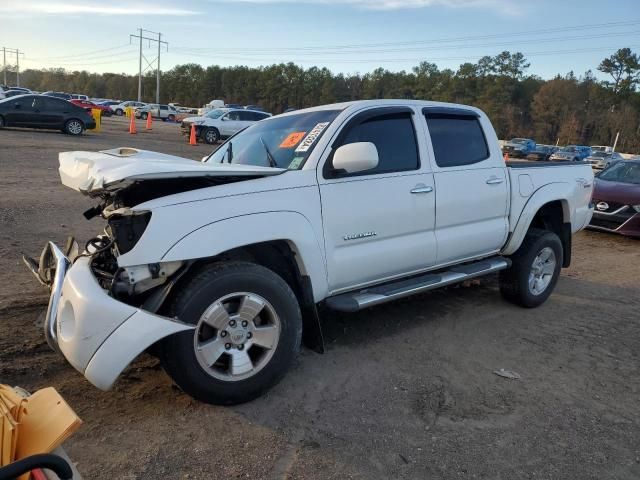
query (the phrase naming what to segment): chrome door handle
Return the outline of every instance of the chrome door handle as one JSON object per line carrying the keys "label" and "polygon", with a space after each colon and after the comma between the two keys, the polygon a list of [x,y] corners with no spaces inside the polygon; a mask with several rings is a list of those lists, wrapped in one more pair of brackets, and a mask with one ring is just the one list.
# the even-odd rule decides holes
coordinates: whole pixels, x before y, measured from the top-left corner
{"label": "chrome door handle", "polygon": [[504,182],[504,180],[500,178],[494,177],[487,179],[486,183],[491,185],[494,184],[500,184]]}
{"label": "chrome door handle", "polygon": [[416,194],[429,193],[433,191],[433,187],[429,186],[418,186],[416,187],[409,192],[412,194]]}

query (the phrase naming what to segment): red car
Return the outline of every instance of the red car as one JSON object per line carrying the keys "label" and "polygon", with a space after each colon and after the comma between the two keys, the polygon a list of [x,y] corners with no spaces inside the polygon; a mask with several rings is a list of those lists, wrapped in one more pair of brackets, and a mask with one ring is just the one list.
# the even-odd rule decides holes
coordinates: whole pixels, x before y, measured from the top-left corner
{"label": "red car", "polygon": [[92,108],[93,109],[100,109],[102,113],[100,114],[103,116],[111,116],[113,112],[108,106],[99,105],[87,100],[76,99],[72,99],[68,101],[85,109],[90,112]]}
{"label": "red car", "polygon": [[640,238],[640,160],[624,160],[614,163],[597,175],[592,200],[595,205],[594,213],[589,227],[594,229],[617,233],[624,235]]}

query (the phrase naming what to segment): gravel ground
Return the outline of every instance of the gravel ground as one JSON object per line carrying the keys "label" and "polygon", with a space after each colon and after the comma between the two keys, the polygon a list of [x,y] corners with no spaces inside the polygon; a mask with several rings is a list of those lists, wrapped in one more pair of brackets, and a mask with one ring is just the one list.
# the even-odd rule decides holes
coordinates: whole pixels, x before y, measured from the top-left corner
{"label": "gravel ground", "polygon": [[[640,479],[640,328],[640,242],[596,232],[583,232],[575,237],[573,266],[564,270],[553,297],[539,309],[523,310],[501,300],[493,277],[468,287],[449,288],[350,315],[322,312],[328,347],[325,356],[304,350],[289,375],[267,395],[248,404],[226,409],[197,403],[173,386],[154,358],[144,354],[125,373],[111,392],[99,392],[46,346],[39,326],[47,296],[18,260],[22,251],[37,255],[48,238],[60,242],[72,232],[84,240],[103,227],[99,220],[87,222],[80,215],[92,202],[60,185],[56,170],[58,151],[136,146],[197,159],[210,152],[210,146],[188,146],[175,125],[156,122],[152,131],[128,135],[124,119],[108,118],[102,132],[73,138],[54,132],[2,130],[0,138],[0,381],[33,389],[56,386],[85,422],[65,446],[86,479],[225,478],[280,479],[471,479]],[[507,380],[492,373],[500,367],[520,373],[520,380]]]}

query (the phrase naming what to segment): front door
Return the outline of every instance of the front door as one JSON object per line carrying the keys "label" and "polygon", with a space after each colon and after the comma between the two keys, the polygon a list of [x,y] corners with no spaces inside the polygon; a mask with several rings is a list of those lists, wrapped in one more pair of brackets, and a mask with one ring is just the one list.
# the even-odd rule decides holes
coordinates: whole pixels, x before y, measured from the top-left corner
{"label": "front door", "polygon": [[505,164],[496,143],[492,151],[485,137],[490,133],[494,136],[491,125],[483,125],[480,116],[473,110],[439,108],[424,108],[423,113],[427,124],[435,160],[434,165],[435,190],[437,207],[436,216],[436,235],[438,250],[437,261],[439,265],[494,253],[503,246],[508,234],[508,201],[509,195]]}
{"label": "front door", "polygon": [[388,107],[365,111],[355,116],[344,128],[333,147],[356,142],[372,142],[378,150],[379,164],[375,169],[350,175],[331,172],[331,153],[318,173],[321,198],[329,287],[332,293],[385,280],[390,278],[426,268],[434,264],[436,257],[434,226],[435,222],[435,202],[433,177],[428,162],[421,163],[419,144],[412,118],[412,111],[405,107]]}

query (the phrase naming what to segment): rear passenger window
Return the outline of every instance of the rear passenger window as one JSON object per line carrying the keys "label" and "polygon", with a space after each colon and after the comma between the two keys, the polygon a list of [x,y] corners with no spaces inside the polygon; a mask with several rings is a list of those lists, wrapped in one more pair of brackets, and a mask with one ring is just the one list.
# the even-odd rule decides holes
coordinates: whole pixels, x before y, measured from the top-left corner
{"label": "rear passenger window", "polygon": [[341,145],[359,142],[370,142],[376,145],[379,157],[379,162],[377,168],[360,173],[366,175],[419,169],[418,151],[414,127],[411,118],[411,114],[403,112],[379,116],[368,119],[350,128]]}
{"label": "rear passenger window", "polygon": [[440,167],[452,167],[469,165],[477,163],[489,158],[489,151],[483,131],[478,119],[473,116],[427,113],[425,115],[434,151],[436,164]]}

